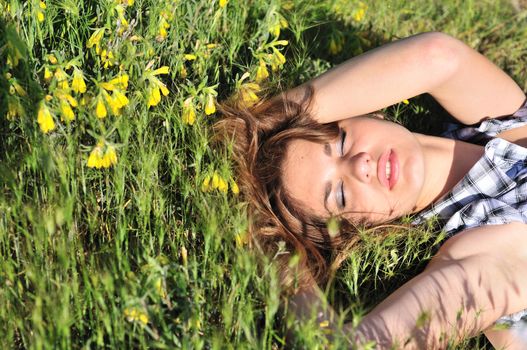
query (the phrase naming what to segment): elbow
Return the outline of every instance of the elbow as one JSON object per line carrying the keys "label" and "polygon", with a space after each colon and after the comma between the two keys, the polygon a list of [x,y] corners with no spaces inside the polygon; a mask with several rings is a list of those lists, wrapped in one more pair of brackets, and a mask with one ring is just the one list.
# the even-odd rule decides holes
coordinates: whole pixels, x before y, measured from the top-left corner
{"label": "elbow", "polygon": [[439,86],[457,73],[465,56],[469,49],[464,43],[444,33],[438,32],[430,32],[422,34],[419,57],[422,63],[433,76],[435,81],[434,85]]}

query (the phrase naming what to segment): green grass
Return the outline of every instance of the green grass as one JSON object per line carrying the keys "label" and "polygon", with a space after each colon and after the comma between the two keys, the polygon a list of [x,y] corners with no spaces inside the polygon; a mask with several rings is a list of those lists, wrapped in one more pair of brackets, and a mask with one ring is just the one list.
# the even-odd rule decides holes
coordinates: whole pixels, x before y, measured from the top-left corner
{"label": "green grass", "polygon": [[[515,13],[508,1],[363,1],[367,6],[363,19],[358,14],[359,0],[339,0],[324,2],[304,0],[282,1],[230,1],[221,9],[218,1],[187,0],[171,1],[139,0],[119,11],[116,1],[45,0],[45,10],[36,1],[0,0],[0,343],[2,348],[267,348],[285,348],[285,321],[280,317],[278,281],[274,271],[258,261],[242,242],[248,224],[243,205],[232,191],[202,190],[203,181],[215,173],[226,182],[236,178],[228,150],[211,149],[211,126],[220,116],[204,114],[206,100],[215,94],[221,102],[246,83],[254,81],[259,59],[273,53],[276,27],[282,17],[288,22],[277,38],[290,44],[274,46],[286,56],[286,63],[270,74],[267,86],[271,92],[293,86],[350,57],[394,39],[425,31],[445,31],[478,49],[510,73],[522,87],[526,88],[526,12]],[[398,233],[383,241],[365,238],[364,248],[351,254],[327,291],[335,306],[348,310],[347,318],[354,320],[422,268],[442,237],[426,229],[417,229],[404,238]],[[87,93],[71,93],[78,101],[73,122],[60,121],[58,78],[44,79],[46,66],[53,73],[59,66],[72,76],[74,64],[86,75]],[[432,100],[424,97],[387,109],[394,118],[418,129],[434,129],[438,115],[444,114]],[[131,77],[125,93],[129,100],[119,116],[96,117],[96,104],[101,84],[119,75],[120,69]],[[307,322],[293,326],[298,333],[294,345],[299,348],[323,348],[327,342],[318,326]],[[86,166],[90,153],[101,138],[117,150],[117,164],[100,170]],[[170,67],[169,74],[156,75],[171,91],[157,106],[148,107],[148,68]],[[113,51],[115,62],[107,69],[94,49],[85,46],[96,28],[107,27],[100,45]],[[54,115],[55,129],[44,134],[36,121],[40,102],[47,94],[53,97],[47,104]],[[482,336],[455,348],[487,348]],[[188,117],[190,97],[197,115],[193,126],[183,122]],[[170,25],[165,39],[160,36],[161,17]],[[330,52],[331,40],[343,46],[341,52]],[[10,88],[17,82],[28,94]],[[8,118],[9,105],[17,111]],[[58,58],[55,64],[48,59],[51,54]],[[252,75],[240,83],[245,71]],[[339,348],[338,338],[331,345]]]}

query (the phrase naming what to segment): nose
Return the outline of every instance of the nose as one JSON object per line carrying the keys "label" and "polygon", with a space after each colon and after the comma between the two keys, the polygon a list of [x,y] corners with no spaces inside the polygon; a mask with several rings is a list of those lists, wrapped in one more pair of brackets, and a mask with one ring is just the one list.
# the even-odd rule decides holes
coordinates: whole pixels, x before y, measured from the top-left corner
{"label": "nose", "polygon": [[347,164],[345,165],[347,169],[345,170],[347,173],[352,175],[360,181],[362,182],[369,183],[373,175],[372,163],[370,154],[366,152],[360,152],[355,154],[350,158],[343,160]]}

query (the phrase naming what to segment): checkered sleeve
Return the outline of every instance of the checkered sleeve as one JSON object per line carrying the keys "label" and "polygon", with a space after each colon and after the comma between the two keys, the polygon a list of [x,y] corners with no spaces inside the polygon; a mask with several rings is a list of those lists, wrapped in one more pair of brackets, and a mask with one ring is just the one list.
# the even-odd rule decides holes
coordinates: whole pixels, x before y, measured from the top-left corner
{"label": "checkered sleeve", "polygon": [[445,131],[441,136],[448,138],[461,140],[476,144],[484,145],[493,138],[500,133],[507,130],[527,125],[527,99],[518,110],[511,115],[484,120],[478,125],[469,126],[457,123],[445,123]]}
{"label": "checkered sleeve", "polygon": [[444,231],[446,231],[448,235],[452,235],[456,233],[470,228],[487,225],[494,225],[507,224],[513,222],[522,222],[527,223],[527,217],[519,210],[508,204],[496,199],[490,198],[485,198],[470,203],[468,204],[451,216],[444,226]]}

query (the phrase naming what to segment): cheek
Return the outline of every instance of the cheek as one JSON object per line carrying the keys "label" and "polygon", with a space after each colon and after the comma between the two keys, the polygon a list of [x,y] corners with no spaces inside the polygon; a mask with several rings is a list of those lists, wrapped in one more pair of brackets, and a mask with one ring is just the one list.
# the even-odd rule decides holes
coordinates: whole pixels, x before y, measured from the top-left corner
{"label": "cheek", "polygon": [[353,189],[354,199],[350,208],[350,217],[356,221],[365,220],[370,223],[380,223],[389,220],[391,215],[397,207],[398,198],[391,198],[386,194],[381,191],[376,190],[372,188],[362,187]]}
{"label": "cheek", "polygon": [[403,173],[405,177],[404,185],[400,190],[407,192],[411,196],[417,196],[420,192],[423,186],[424,182],[424,161],[423,157],[421,153],[414,153],[406,160],[406,164],[403,168]]}

